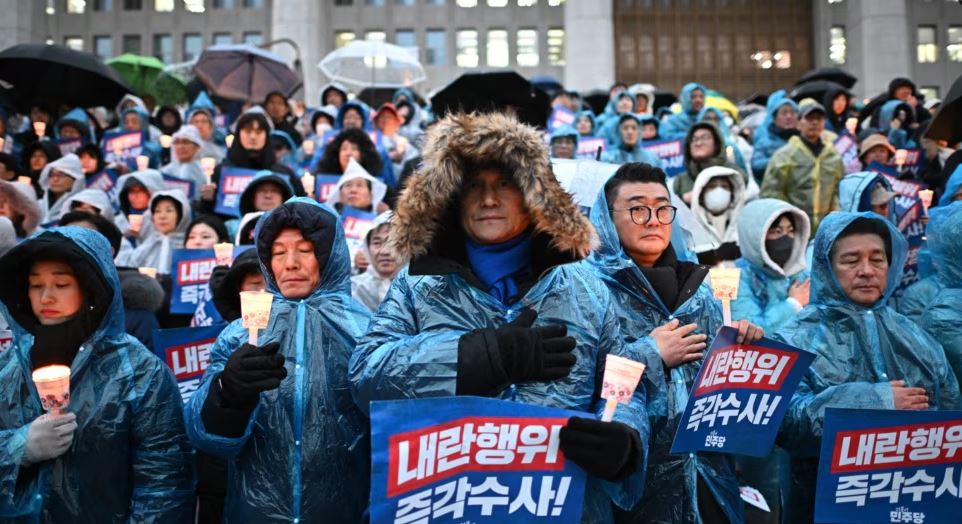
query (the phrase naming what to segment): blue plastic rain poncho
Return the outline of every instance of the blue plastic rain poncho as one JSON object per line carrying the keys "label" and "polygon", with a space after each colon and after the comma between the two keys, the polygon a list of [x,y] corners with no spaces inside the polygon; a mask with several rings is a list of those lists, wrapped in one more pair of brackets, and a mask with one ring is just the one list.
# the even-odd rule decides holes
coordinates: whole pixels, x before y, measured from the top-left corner
{"label": "blue plastic rain poncho", "polygon": [[112,294],[102,300],[109,305],[96,331],[81,346],[71,364],[71,397],[68,411],[76,414],[78,426],[70,450],[60,457],[26,469],[21,467],[30,423],[44,412],[31,377],[31,350],[35,337],[22,321],[29,314],[29,300],[21,309],[11,305],[11,295],[4,293],[4,304],[12,309],[0,307],[14,334],[14,346],[0,354],[0,394],[5,406],[0,411],[0,517],[5,522],[188,522],[193,519],[194,499],[193,453],[184,430],[181,398],[174,377],[166,365],[124,330],[124,310],[119,279],[111,258],[110,244],[98,232],[78,227],[62,227],[39,233],[7,254],[0,263],[6,276],[23,270],[22,296],[26,296],[26,271],[35,255],[28,255],[31,242],[41,239],[72,247],[88,260],[84,267],[96,267],[100,275],[83,275],[87,278],[99,278]]}
{"label": "blue plastic rain poncho", "polygon": [[[159,274],[169,274],[171,270],[172,254],[174,250],[183,248],[188,226],[192,219],[190,203],[184,194],[178,189],[160,191],[152,194],[148,211],[144,213],[143,220],[136,248],[129,252],[119,254],[117,259],[118,265],[134,267],[150,267],[155,268]],[[152,211],[160,198],[175,202],[175,206],[179,211],[179,218],[174,230],[167,233],[160,233],[154,224]]]}
{"label": "blue plastic rain poncho", "polygon": [[755,130],[753,142],[754,148],[751,161],[752,169],[757,178],[761,178],[765,172],[769,161],[774,152],[786,144],[788,140],[787,134],[792,134],[794,130],[783,130],[774,124],[774,120],[779,110],[785,106],[792,107],[797,114],[799,110],[798,105],[782,91],[778,91],[770,96],[767,105],[767,114],[765,120]]}
{"label": "blue plastic rain poncho", "polygon": [[[568,125],[564,125],[554,130],[550,136],[550,142],[552,143],[557,139],[565,137],[574,140],[574,148],[572,151],[573,156],[576,156],[579,137],[578,133],[574,127]],[[552,156],[553,158],[553,151]]]}
{"label": "blue plastic rain poncho", "polygon": [[[380,400],[454,396],[458,386],[459,338],[475,330],[502,326],[515,319],[521,310],[529,307],[539,313],[534,325],[562,324],[577,342],[573,353],[578,360],[567,377],[549,382],[523,382],[508,386],[495,396],[502,399],[585,412],[585,416],[600,415],[603,408],[597,387],[602,376],[602,362],[609,353],[640,361],[640,351],[620,340],[609,291],[585,267],[567,262],[588,251],[592,236],[591,228],[553,176],[543,143],[534,131],[501,114],[448,116],[427,131],[424,168],[413,176],[392,220],[391,241],[402,257],[414,256],[409,266],[399,273],[371,321],[370,328],[351,359],[350,374],[357,402],[366,411],[371,401]],[[517,301],[507,306],[484,290],[458,249],[464,250],[463,232],[450,232],[443,220],[458,220],[446,215],[450,203],[461,192],[463,162],[473,162],[495,155],[505,143],[511,143],[515,154],[505,157],[505,172],[513,173],[534,222],[531,262],[536,279]],[[610,522],[613,503],[626,509],[636,503],[643,489],[644,467],[617,483],[589,477],[582,522]],[[638,430],[644,450],[648,435],[645,388],[640,383],[630,403],[619,406],[614,419]]]}
{"label": "blue plastic rain poncho", "polygon": [[65,114],[57,121],[54,131],[54,136],[59,140],[64,139],[61,135],[62,127],[66,124],[77,128],[81,133],[81,144],[88,144],[95,143],[96,139],[96,135],[92,121],[85,111],[81,108],[74,108]]}
{"label": "blue plastic rain poncho", "polygon": [[[897,128],[891,126],[892,121],[896,116],[897,111],[902,110],[907,115],[911,115],[914,113],[911,107],[905,102],[895,99],[887,102],[882,106],[879,112],[879,125],[880,129],[887,137],[890,144],[897,149],[901,149],[918,148],[917,144],[906,129],[901,127]],[[912,122],[902,121],[903,126],[907,125]]]}
{"label": "blue plastic rain poncho", "polygon": [[[895,409],[890,380],[904,380],[907,386],[924,388],[934,409],[959,409],[962,405],[958,383],[937,340],[886,304],[899,283],[907,252],[907,243],[894,226],[874,213],[836,212],[826,217],[814,241],[810,304],[771,337],[793,346],[813,351],[817,356],[790,402],[779,436],[780,444],[793,455],[792,467],[793,483],[789,514],[793,522],[812,522],[815,477],[826,408]],[[866,307],[852,302],[844,293],[832,269],[831,250],[841,232],[857,218],[877,220],[889,230],[892,255],[884,295],[874,306]]]}
{"label": "blue plastic rain poncho", "polygon": [[941,343],[950,364],[958,380],[962,381],[962,202],[957,202],[943,208],[934,208],[927,231],[933,261],[938,268],[937,277],[942,288],[928,305],[922,315],[922,327]]}
{"label": "blue plastic rain poncho", "polygon": [[[879,185],[888,192],[894,192],[891,183],[884,177],[874,172],[864,171],[845,175],[839,182],[838,188],[839,210],[851,212],[865,212],[872,211],[871,201],[872,193]],[[884,217],[892,223],[896,224],[896,215],[895,204],[892,200],[888,208],[888,214]]]}
{"label": "blue plastic rain poncho", "polygon": [[120,115],[120,128],[116,130],[122,132],[127,132],[124,125],[127,114],[135,114],[139,117],[140,125],[139,130],[142,136],[141,155],[148,156],[150,168],[159,168],[161,164],[161,147],[159,143],[152,139],[151,130],[151,126],[149,120],[149,115],[146,110],[138,106],[133,106],[123,111]]}
{"label": "blue plastic rain poncho", "polygon": [[[606,142],[609,147],[614,147],[621,142],[621,136],[619,130],[619,126],[621,121],[621,117],[627,114],[633,114],[634,109],[637,105],[637,101],[635,97],[626,91],[619,94],[615,99],[612,107],[615,113],[600,124],[600,128],[596,132],[597,135],[605,138]],[[617,103],[624,98],[631,100],[632,106],[632,110],[627,112],[617,112]]]}
{"label": "blue plastic rain poncho", "polygon": [[[342,229],[332,212],[309,198],[295,198],[269,213],[258,224],[256,249],[268,291],[274,294],[269,326],[260,332],[259,344],[280,342],[279,354],[286,356],[287,377],[276,390],[263,392],[242,436],[233,438],[207,433],[201,414],[212,384],[216,382],[231,353],[247,341],[248,334],[239,318],[226,327],[211,349],[210,364],[199,388],[184,409],[190,440],[204,453],[228,458],[229,474],[224,516],[226,522],[305,522],[358,523],[368,500],[369,453],[367,421],[352,401],[347,378],[347,363],[356,341],[367,328],[368,312],[350,296],[350,262]],[[298,227],[307,239],[317,239],[322,229],[334,228],[332,245],[317,288],[304,300],[288,300],[282,296],[270,270],[271,244],[283,227]],[[328,250],[315,244],[315,252]]]}
{"label": "blue plastic rain poncho", "polygon": [[609,211],[610,205],[602,189],[589,215],[601,239],[601,245],[591,257],[590,263],[613,295],[622,337],[630,344],[642,344],[647,368],[641,380],[649,392],[648,417],[651,428],[646,485],[641,502],[635,506],[632,521],[654,523],[701,522],[698,512],[698,484],[702,483],[709,491],[730,522],[743,522],[744,516],[733,462],[730,455],[707,453],[671,454],[670,449],[701,362],[693,362],[667,370],[654,341],[648,334],[655,328],[677,318],[683,324],[698,323],[695,333],[708,335],[708,345],[723,322],[721,305],[714,297],[708,284],[703,281],[692,296],[671,311],[664,304],[643,273],[623,249]]}
{"label": "blue plastic rain poncho", "polygon": [[201,137],[203,144],[197,154],[197,158],[212,157],[216,159],[218,163],[225,158],[227,150],[224,132],[216,126],[215,117],[217,114],[217,108],[207,93],[202,90],[194,100],[186,112],[185,124],[191,124],[191,120],[196,113],[205,113],[210,122],[212,130],[211,136],[207,138]]}
{"label": "blue plastic rain poncho", "polygon": [[578,112],[575,117],[574,124],[575,128],[577,128],[577,123],[583,118],[588,118],[591,123],[591,132],[587,134],[580,134],[580,138],[589,138],[597,136],[599,132],[598,122],[596,117],[591,110],[583,110],[585,111]]}
{"label": "blue plastic rain poncho", "polygon": [[[724,140],[724,145],[721,146],[729,162],[737,166],[742,172],[749,173],[750,169],[749,164],[744,157],[740,149],[735,142],[731,132],[731,128],[726,121],[726,114],[719,108],[705,106],[698,114],[696,118],[696,122],[708,121],[716,125]],[[710,113],[715,116],[715,122],[705,117]]]}
{"label": "blue plastic rain poncho", "polygon": [[691,98],[692,91],[701,90],[706,97],[708,91],[703,85],[693,82],[687,84],[683,87],[679,96],[679,100],[681,107],[681,111],[670,116],[660,128],[660,134],[663,139],[683,139],[687,133],[690,126],[697,122],[699,113],[702,108],[696,109],[692,107]]}
{"label": "blue plastic rain poncho", "polygon": [[602,156],[602,161],[607,163],[620,164],[632,162],[639,162],[649,164],[658,167],[664,166],[661,159],[643,147],[643,142],[641,138],[641,124],[637,115],[630,114],[614,120],[617,124],[626,119],[634,119],[638,124],[639,128],[637,142],[634,146],[630,148],[624,144],[621,137],[619,130],[617,140]]}
{"label": "blue plastic rain poncho", "polygon": [[947,206],[953,202],[962,198],[962,165],[961,165],[955,169],[947,181],[943,192],[938,203],[939,206]]}

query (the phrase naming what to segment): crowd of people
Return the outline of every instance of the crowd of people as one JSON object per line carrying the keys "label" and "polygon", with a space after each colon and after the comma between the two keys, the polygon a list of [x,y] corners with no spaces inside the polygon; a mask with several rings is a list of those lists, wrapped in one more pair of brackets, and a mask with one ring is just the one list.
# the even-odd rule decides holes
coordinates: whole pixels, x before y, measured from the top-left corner
{"label": "crowd of people", "polygon": [[[528,126],[506,112],[435,115],[407,88],[375,110],[332,83],[322,91],[319,107],[305,108],[276,92],[228,115],[203,93],[186,107],[152,107],[130,94],[113,109],[41,107],[0,118],[0,312],[11,339],[0,357],[0,518],[43,522],[362,522],[370,500],[370,402],[471,394],[577,411],[560,433],[561,451],[589,474],[582,522],[670,523],[813,522],[815,475],[826,407],[960,410],[962,395],[962,151],[922,136],[939,103],[923,100],[908,79],[894,79],[884,102],[867,118],[857,118],[859,101],[845,90],[795,102],[781,90],[736,114],[709,105],[707,86],[684,85],[676,109],[654,107],[653,89],[615,84],[604,110],[595,114],[575,91],[553,92],[552,107],[575,115],[571,126]],[[696,374],[724,319],[711,288],[709,268],[740,267],[739,294],[730,307],[739,343],[770,337],[817,355],[789,406],[773,452],[762,460],[719,453],[670,453]],[[157,330],[190,326],[221,326],[199,387],[186,402],[153,340]],[[251,247],[214,269],[194,314],[170,313],[176,251],[213,248],[219,242]],[[599,379],[606,354],[646,363],[641,383],[611,423],[599,421]],[[553,173],[553,162],[579,158],[617,165],[586,213]],[[71,367],[69,412],[44,414],[30,373],[52,363]],[[241,320],[240,291],[266,290],[274,296],[268,327],[253,344]],[[909,207],[926,229],[922,246],[910,252],[902,182],[933,191],[932,205]],[[645,145],[679,139],[684,154],[680,170],[667,177],[663,159]],[[745,483],[760,489],[772,511],[747,511],[738,490]],[[137,135],[135,153],[126,156],[106,144],[116,133]],[[223,198],[238,170],[255,173],[230,206]],[[920,169],[909,171],[895,161],[898,149],[917,149]],[[347,222],[357,216],[371,217],[359,239]],[[580,152],[578,142],[599,139],[602,151]],[[848,160],[836,146],[844,136],[855,145]]]}

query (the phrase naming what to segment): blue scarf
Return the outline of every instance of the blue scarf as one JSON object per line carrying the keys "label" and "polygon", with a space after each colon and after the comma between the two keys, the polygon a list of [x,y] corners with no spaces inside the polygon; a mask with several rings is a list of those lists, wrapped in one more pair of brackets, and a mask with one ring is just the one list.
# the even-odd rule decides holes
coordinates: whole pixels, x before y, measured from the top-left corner
{"label": "blue scarf", "polygon": [[466,237],[465,243],[468,260],[474,273],[488,289],[488,293],[505,305],[518,294],[518,288],[514,279],[517,275],[530,267],[530,255],[531,235],[529,230],[506,242],[490,245],[480,245]]}

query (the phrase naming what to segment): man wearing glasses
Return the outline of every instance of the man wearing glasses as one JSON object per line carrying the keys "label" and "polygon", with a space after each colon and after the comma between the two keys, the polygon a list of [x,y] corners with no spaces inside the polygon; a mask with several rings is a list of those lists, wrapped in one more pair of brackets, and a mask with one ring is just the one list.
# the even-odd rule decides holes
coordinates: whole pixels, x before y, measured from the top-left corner
{"label": "man wearing glasses", "polygon": [[[706,281],[708,267],[679,259],[676,249],[685,250],[683,243],[673,246],[671,240],[676,208],[672,207],[664,171],[646,164],[630,163],[620,167],[604,187],[591,211],[591,220],[600,237],[601,245],[588,261],[612,292],[625,343],[645,342],[647,367],[643,376],[649,395],[648,414],[651,431],[646,487],[641,501],[624,520],[630,522],[694,522],[709,523],[742,522],[744,517],[731,456],[720,454],[696,454],[670,455],[670,448],[706,347],[722,324],[722,309]],[[735,323],[739,342],[752,342],[764,336],[762,329],[744,320]]]}

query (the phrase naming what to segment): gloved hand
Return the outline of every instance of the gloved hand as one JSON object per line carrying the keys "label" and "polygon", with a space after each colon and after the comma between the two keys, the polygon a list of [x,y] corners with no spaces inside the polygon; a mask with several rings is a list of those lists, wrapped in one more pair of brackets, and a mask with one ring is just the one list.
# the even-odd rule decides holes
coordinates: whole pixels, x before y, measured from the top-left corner
{"label": "gloved hand", "polygon": [[490,395],[496,393],[507,384],[526,381],[555,380],[567,376],[577,359],[571,352],[576,346],[575,339],[566,336],[567,330],[565,326],[555,325],[531,328],[537,316],[535,311],[526,309],[515,320],[501,327],[476,330],[462,336],[459,341],[457,395]]}
{"label": "gloved hand", "polygon": [[210,275],[208,286],[209,284],[210,295],[213,296],[223,283],[228,274],[230,267],[225,265],[218,265],[213,268]]}
{"label": "gloved hand", "polygon": [[240,409],[252,409],[256,406],[260,392],[276,389],[287,375],[284,356],[278,354],[279,342],[273,342],[261,347],[245,344],[231,354],[219,378],[222,400],[230,407]]}
{"label": "gloved hand", "polygon": [[28,431],[26,449],[22,461],[23,465],[27,466],[56,458],[65,453],[71,445],[74,433],[78,426],[76,422],[76,414],[68,413],[61,415],[45,414],[34,420],[30,425]]}
{"label": "gloved hand", "polygon": [[603,422],[588,418],[570,417],[566,426],[561,429],[559,436],[561,449],[566,457],[574,462],[591,475],[605,480],[616,481],[627,477],[641,465],[643,454],[640,436],[636,430],[620,422]]}

